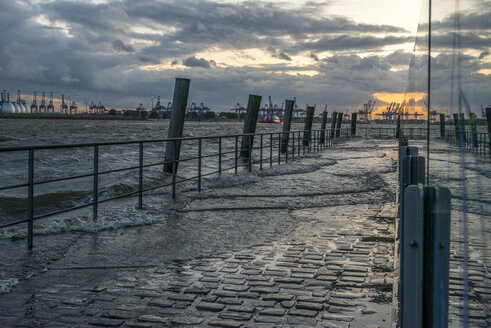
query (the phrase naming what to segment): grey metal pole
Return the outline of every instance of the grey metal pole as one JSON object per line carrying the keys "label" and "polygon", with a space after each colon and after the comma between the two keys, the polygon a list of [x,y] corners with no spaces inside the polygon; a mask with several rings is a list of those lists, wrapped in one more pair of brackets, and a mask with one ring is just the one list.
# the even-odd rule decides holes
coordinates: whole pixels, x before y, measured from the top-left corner
{"label": "grey metal pole", "polygon": [[336,129],[336,137],[340,137],[340,131],[343,117],[343,113],[341,111],[340,114],[339,112],[337,116]]}
{"label": "grey metal pole", "polygon": [[443,139],[445,136],[445,114],[439,114],[440,120],[440,134]]}
{"label": "grey metal pole", "polygon": [[321,144],[325,144],[326,131],[327,117],[327,111],[324,111],[322,114],[321,128],[320,137],[319,143]]}
{"label": "grey metal pole", "polygon": [[337,113],[335,110],[332,114],[331,123],[331,129],[330,133],[331,141],[333,137],[334,139],[335,134],[335,130],[337,121]]}
{"label": "grey metal pole", "polygon": [[314,106],[307,106],[306,116],[305,119],[304,130],[303,145],[309,147],[309,152],[310,150],[310,146],[311,132],[314,114],[314,110],[315,110]]}
{"label": "grey metal pole", "polygon": [[[356,136],[356,131],[357,117],[357,113],[352,113],[351,118],[351,134],[352,136]],[[400,123],[400,120],[399,121]]]}
{"label": "grey metal pole", "polygon": [[[173,107],[170,120],[168,134],[168,138],[181,138],[183,131],[185,115],[189,92],[190,83],[190,79],[176,78],[173,100]],[[173,162],[179,160],[181,141],[175,142],[166,142],[166,149],[164,167],[164,172],[172,173]],[[176,171],[177,169],[177,162],[176,164]]]}
{"label": "grey metal pole", "polygon": [[283,119],[283,131],[281,143],[281,153],[287,153],[288,150],[289,134],[288,132],[291,130],[292,115],[293,111],[294,101],[292,100],[285,100],[285,113]]}
{"label": "grey metal pole", "polygon": [[[261,102],[261,96],[255,95],[249,95],[246,117],[245,122],[244,120],[243,134],[254,134],[256,129],[257,122],[259,110]],[[243,136],[242,139],[240,156],[248,159],[252,149],[253,143],[253,136]]]}

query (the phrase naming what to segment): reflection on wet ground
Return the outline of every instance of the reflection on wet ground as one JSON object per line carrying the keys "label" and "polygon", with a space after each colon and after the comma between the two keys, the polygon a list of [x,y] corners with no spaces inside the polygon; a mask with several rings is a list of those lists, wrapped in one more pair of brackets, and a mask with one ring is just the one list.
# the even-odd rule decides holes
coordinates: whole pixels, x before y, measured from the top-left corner
{"label": "reflection on wet ground", "polygon": [[[0,295],[0,325],[51,326],[111,326],[148,327],[184,325],[234,327],[322,326],[329,327],[391,327],[394,246],[397,143],[393,141],[358,140],[346,143],[288,164],[259,172],[242,173],[237,177],[225,175],[218,181],[209,179],[201,193],[191,190],[181,192],[174,203],[165,195],[153,195],[145,198],[145,210],[138,211],[126,203],[110,204],[101,209],[101,222],[89,227],[83,219],[67,226],[55,222],[39,227],[34,254],[26,254],[24,242],[0,239],[0,248],[7,250],[0,255],[2,275],[0,279],[22,278],[11,292]],[[477,279],[473,288],[472,319],[475,326],[486,326],[483,297],[489,296],[482,259],[482,241],[480,235],[471,239],[472,277]],[[451,313],[453,324],[459,320],[460,295],[462,291],[458,204],[458,198],[454,205],[455,228],[452,232]],[[477,231],[481,231],[478,214],[469,218]],[[490,211],[488,205],[478,213]],[[484,193],[480,199],[489,199]]]}

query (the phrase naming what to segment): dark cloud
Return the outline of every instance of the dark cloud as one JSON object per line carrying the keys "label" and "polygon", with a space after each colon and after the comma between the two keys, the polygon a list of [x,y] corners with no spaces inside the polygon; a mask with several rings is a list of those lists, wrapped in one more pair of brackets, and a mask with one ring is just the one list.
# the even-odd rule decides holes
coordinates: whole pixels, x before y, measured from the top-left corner
{"label": "dark cloud", "polygon": [[203,58],[198,58],[194,56],[192,56],[187,58],[181,63],[185,66],[190,67],[211,68],[212,66],[216,66],[216,65],[215,61],[211,60],[207,60]]}
{"label": "dark cloud", "polygon": [[371,50],[390,45],[399,45],[405,43],[414,41],[414,38],[410,36],[395,36],[391,35],[383,37],[367,36],[360,36],[342,35],[340,36],[326,37],[314,42],[297,43],[295,50],[300,51],[306,49],[316,51],[333,51],[356,50],[364,49],[365,50]]}
{"label": "dark cloud", "polygon": [[478,58],[481,59],[482,59],[489,55],[491,53],[487,50],[482,52],[481,52]]}
{"label": "dark cloud", "polygon": [[112,44],[113,49],[117,51],[129,52],[133,52],[136,50],[130,45],[126,44],[121,40],[118,39],[113,41]]}
{"label": "dark cloud", "polygon": [[[395,48],[414,39],[402,27],[356,22],[346,17],[317,15],[324,4],[317,2],[302,3],[297,9],[286,8],[279,4],[260,1],[233,3],[220,3],[209,0],[122,0],[96,4],[84,0],[49,1],[19,0],[0,5],[0,84],[12,90],[42,90],[64,92],[70,90],[79,95],[79,101],[86,99],[101,101],[111,106],[134,106],[150,93],[159,94],[167,101],[172,98],[174,77],[184,75],[193,79],[190,95],[192,101],[204,102],[214,108],[223,109],[239,101],[245,104],[248,92],[270,95],[275,99],[297,96],[300,103],[324,103],[327,98],[332,106],[348,106],[365,102],[373,91],[399,92],[405,89],[408,71],[400,68],[409,62],[410,54],[396,51],[386,56],[374,56],[387,46]],[[234,51],[238,58],[252,56],[246,51],[251,48],[265,50],[272,56],[281,60],[277,65],[263,64],[256,54],[254,67],[224,67],[226,63],[217,63],[203,53],[213,49]],[[466,14],[463,47],[471,40],[482,55],[488,52],[489,42],[486,34],[470,28],[473,19],[485,19],[478,15]],[[446,29],[451,19],[442,23],[443,33],[434,36],[435,44],[445,50],[452,35]],[[475,57],[464,61],[466,72],[476,72],[484,67]],[[434,66],[446,69],[452,65],[448,58],[440,57]],[[309,64],[298,66],[291,60],[292,56],[304,56]],[[304,71],[318,71],[314,76],[305,76]],[[51,23],[46,26],[39,23],[40,18]],[[359,53],[372,53],[372,56],[358,57]],[[483,85],[489,85],[488,77],[483,77]]]}
{"label": "dark cloud", "polygon": [[315,61],[319,61],[319,57],[315,54],[311,53],[310,55],[309,53],[309,57],[315,60]]}

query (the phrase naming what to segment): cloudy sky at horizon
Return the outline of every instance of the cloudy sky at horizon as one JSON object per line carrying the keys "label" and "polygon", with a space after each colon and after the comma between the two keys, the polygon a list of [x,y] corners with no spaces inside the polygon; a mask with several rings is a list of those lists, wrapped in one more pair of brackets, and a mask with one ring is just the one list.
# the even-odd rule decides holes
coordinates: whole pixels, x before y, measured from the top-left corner
{"label": "cloudy sky at horizon", "polygon": [[[190,102],[203,103],[218,111],[229,109],[239,102],[245,105],[249,93],[262,95],[265,101],[269,95],[280,106],[284,99],[296,96],[299,104],[316,104],[319,113],[327,103],[331,110],[357,109],[375,94],[403,93],[407,84],[408,71],[421,5],[421,1],[393,0],[298,1],[292,0],[275,1],[171,0],[102,0],[94,1],[72,0],[26,0],[10,1],[0,0],[0,89],[19,90],[26,94],[54,91],[57,98],[62,93],[80,102],[101,102],[110,107],[136,108],[139,102],[150,108],[152,97],[159,95],[165,105],[172,97],[174,78],[179,77],[191,78]],[[489,49],[489,38],[484,44],[477,56]],[[483,71],[482,65],[474,69]]]}

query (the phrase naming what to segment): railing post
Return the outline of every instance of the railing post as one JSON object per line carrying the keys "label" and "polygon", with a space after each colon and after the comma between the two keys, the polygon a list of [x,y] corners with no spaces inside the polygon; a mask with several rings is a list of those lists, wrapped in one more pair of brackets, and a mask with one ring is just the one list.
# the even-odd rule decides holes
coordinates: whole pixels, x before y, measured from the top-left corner
{"label": "railing post", "polygon": [[138,195],[138,209],[142,209],[143,205],[143,149],[143,142],[139,142],[139,176]]}
{"label": "railing post", "polygon": [[273,154],[272,150],[273,144],[273,135],[271,132],[270,137],[270,157],[269,155],[270,159],[270,167],[272,167],[273,159]]}
{"label": "railing post", "polygon": [[[177,169],[176,156],[176,152],[173,152],[172,157],[172,197],[175,201],[176,197],[176,173]],[[175,144],[178,141],[176,140],[171,141]],[[175,148],[175,145],[174,146]]]}
{"label": "railing post", "polygon": [[235,136],[235,174],[239,173],[238,172],[238,136]]}
{"label": "railing post", "polygon": [[222,169],[222,137],[219,137],[219,160],[218,167],[219,175],[221,175]]}
{"label": "railing post", "polygon": [[28,159],[29,160],[28,167],[28,212],[28,249],[33,249],[33,231],[34,203],[34,199],[33,201],[34,195],[34,150],[29,148]]}
{"label": "railing post", "polygon": [[99,160],[98,151],[98,145],[94,145],[94,153],[93,174],[93,221],[97,220],[98,210],[98,158]]}
{"label": "railing post", "polygon": [[263,170],[263,134],[261,134],[260,137],[260,170]]}
{"label": "railing post", "polygon": [[298,147],[297,145],[298,151],[298,157],[300,157],[301,152],[301,148],[302,148],[304,147],[301,147],[300,138],[300,133],[299,131],[297,137],[297,141]]}
{"label": "railing post", "polygon": [[248,169],[250,173],[252,170],[252,149],[253,141],[252,143],[253,136],[249,136],[249,140],[248,142],[249,146],[248,151]]}
{"label": "railing post", "polygon": [[293,133],[292,144],[292,157],[294,160],[295,156],[295,133]]}
{"label": "railing post", "polygon": [[198,192],[201,192],[201,180],[202,162],[202,156],[201,158],[202,152],[202,138],[199,138],[198,141]]}
{"label": "railing post", "polygon": [[278,165],[282,164],[281,163],[281,133],[279,133],[278,136]]}

